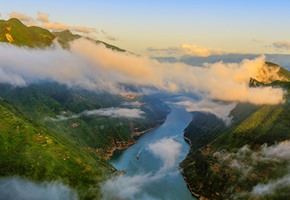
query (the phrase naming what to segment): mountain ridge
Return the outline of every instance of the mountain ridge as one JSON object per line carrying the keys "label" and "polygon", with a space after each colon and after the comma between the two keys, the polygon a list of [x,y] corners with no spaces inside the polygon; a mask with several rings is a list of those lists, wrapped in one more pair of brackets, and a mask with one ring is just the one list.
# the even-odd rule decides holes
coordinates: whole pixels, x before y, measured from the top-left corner
{"label": "mountain ridge", "polygon": [[[189,126],[185,129],[184,136],[191,140],[192,145],[189,153],[186,158],[180,165],[182,174],[183,174],[193,195],[199,198],[218,199],[281,199],[289,197],[289,186],[287,186],[280,192],[270,193],[264,196],[253,194],[252,190],[260,184],[266,184],[272,181],[278,180],[288,173],[282,170],[282,166],[287,168],[287,161],[272,162],[266,163],[262,160],[250,162],[251,158],[251,154],[257,155],[268,146],[270,148],[276,148],[274,146],[290,139],[289,125],[290,119],[290,86],[289,71],[288,71],[273,63],[265,63],[271,67],[280,67],[278,74],[284,76],[284,81],[278,80],[274,80],[270,83],[264,83],[251,79],[249,84],[253,87],[262,87],[266,86],[281,87],[286,91],[284,104],[272,105],[253,105],[246,103],[238,103],[236,107],[231,111],[230,116],[233,118],[231,126],[227,127],[217,117],[203,113],[195,116]],[[243,170],[233,166],[239,166],[233,162],[242,163],[248,167],[250,171],[247,175],[243,175]],[[248,154],[242,155],[243,151],[249,152]]]}
{"label": "mountain ridge", "polygon": [[45,29],[35,26],[28,27],[24,25],[21,21],[15,18],[10,19],[6,21],[4,20],[0,20],[0,41],[2,42],[6,42],[19,46],[38,47],[42,48],[51,45],[54,38],[55,38],[51,32]]}
{"label": "mountain ridge", "polygon": [[[69,42],[83,37],[83,36],[77,34],[73,34],[70,30],[66,30],[58,32],[52,32],[46,29],[42,28],[38,26],[27,26],[22,23],[18,18],[12,18],[8,20],[0,20],[0,42],[9,43],[18,46],[26,46],[32,48],[44,48],[52,45],[55,38],[63,48],[69,49]],[[86,37],[85,38],[90,40],[98,44],[103,44],[107,48],[115,51],[126,52],[126,50],[100,40],[96,40]]]}

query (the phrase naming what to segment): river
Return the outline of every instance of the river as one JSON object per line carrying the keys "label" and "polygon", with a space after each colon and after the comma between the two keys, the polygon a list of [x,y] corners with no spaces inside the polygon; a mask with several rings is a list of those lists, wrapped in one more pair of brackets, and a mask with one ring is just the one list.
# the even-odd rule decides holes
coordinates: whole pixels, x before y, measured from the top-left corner
{"label": "river", "polygon": [[[178,169],[178,165],[186,156],[189,150],[189,145],[183,140],[183,131],[189,124],[192,118],[192,114],[188,113],[182,107],[171,105],[172,112],[168,115],[166,121],[159,127],[145,134],[138,139],[137,143],[125,150],[116,154],[110,159],[110,163],[117,169],[126,171],[126,176],[136,180],[134,177],[144,177],[134,184],[139,184],[137,189],[133,190],[139,193],[130,199],[148,199],[185,200],[190,200],[194,199],[189,191],[183,178]],[[129,184],[130,180],[128,179],[123,184]],[[129,187],[134,187],[134,185],[130,185]]]}

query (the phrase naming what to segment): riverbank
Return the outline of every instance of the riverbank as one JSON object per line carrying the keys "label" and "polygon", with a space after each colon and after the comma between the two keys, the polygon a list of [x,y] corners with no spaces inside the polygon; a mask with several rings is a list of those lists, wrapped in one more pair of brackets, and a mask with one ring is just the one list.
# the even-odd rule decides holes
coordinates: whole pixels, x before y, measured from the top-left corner
{"label": "riverbank", "polygon": [[[179,168],[179,172],[180,171],[183,178],[186,183],[187,187],[188,188],[190,192],[193,197],[198,199],[201,200],[209,200],[208,198],[201,196],[195,192],[194,191],[186,177],[184,173],[183,174],[183,170],[180,166]],[[192,142],[191,141],[188,137],[184,136],[183,135],[183,139],[192,146]]]}
{"label": "riverbank", "polygon": [[125,150],[131,146],[136,143],[136,140],[130,142],[126,142],[126,144],[124,145],[117,146],[114,142],[114,146],[111,148],[106,150],[106,154],[102,157],[106,160],[109,160],[113,155],[116,150]]}
{"label": "riverbank", "polygon": [[106,154],[101,157],[105,159],[105,160],[109,160],[114,154],[115,151],[118,150],[125,150],[129,148],[131,146],[137,143],[138,138],[144,134],[153,130],[161,126],[163,124],[160,124],[156,126],[145,130],[143,131],[137,132],[133,132],[131,135],[133,141],[123,141],[118,143],[120,144],[115,144],[119,142],[112,142],[112,147],[108,149],[106,149],[105,153]]}
{"label": "riverbank", "polygon": [[201,200],[209,200],[209,199],[199,195],[196,193],[194,191],[190,185],[190,184],[187,179],[185,175],[183,173],[181,168],[179,168],[180,171],[184,180],[186,183],[188,189],[193,197],[198,199]]}
{"label": "riverbank", "polygon": [[141,136],[146,133],[153,130],[158,128],[159,127],[165,122],[165,119],[162,123],[157,125],[157,126],[147,129],[143,131],[135,132],[132,133],[131,137],[135,139],[136,140]]}

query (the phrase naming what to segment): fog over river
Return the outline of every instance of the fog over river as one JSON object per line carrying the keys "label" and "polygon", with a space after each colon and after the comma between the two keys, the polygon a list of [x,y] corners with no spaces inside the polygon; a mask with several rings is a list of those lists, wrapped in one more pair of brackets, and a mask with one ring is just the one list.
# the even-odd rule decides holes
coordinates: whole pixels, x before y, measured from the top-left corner
{"label": "fog over river", "polygon": [[118,153],[110,159],[110,163],[119,170],[125,170],[126,174],[108,181],[106,183],[103,187],[103,191],[106,199],[110,199],[116,197],[123,199],[164,199],[179,200],[194,199],[191,195],[181,174],[178,168],[179,164],[185,157],[189,150],[189,145],[183,140],[183,131],[190,122],[192,118],[192,114],[185,111],[182,106],[171,105],[172,112],[167,117],[166,121],[158,128],[145,134],[139,138],[137,143],[126,150]]}

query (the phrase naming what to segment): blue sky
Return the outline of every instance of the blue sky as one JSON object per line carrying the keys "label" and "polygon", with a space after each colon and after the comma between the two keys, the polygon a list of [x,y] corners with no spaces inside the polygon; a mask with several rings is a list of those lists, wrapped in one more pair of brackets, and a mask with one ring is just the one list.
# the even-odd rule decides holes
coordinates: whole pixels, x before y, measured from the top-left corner
{"label": "blue sky", "polygon": [[[173,49],[175,53],[179,54],[186,53],[186,54],[199,52],[206,55],[215,53],[219,54],[232,52],[243,53],[290,53],[290,28],[289,24],[290,14],[290,1],[234,0],[199,0],[160,1],[146,0],[106,0],[98,1],[84,0],[0,0],[1,5],[0,12],[2,18],[8,19],[13,12],[25,14],[35,19],[38,12],[48,14],[50,23],[59,23],[71,26],[83,26],[93,28],[97,30],[97,32],[90,33],[91,36],[116,45],[133,52],[144,54],[166,54]],[[149,48],[155,51],[148,51]]]}

